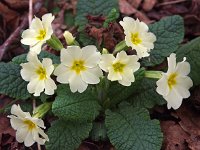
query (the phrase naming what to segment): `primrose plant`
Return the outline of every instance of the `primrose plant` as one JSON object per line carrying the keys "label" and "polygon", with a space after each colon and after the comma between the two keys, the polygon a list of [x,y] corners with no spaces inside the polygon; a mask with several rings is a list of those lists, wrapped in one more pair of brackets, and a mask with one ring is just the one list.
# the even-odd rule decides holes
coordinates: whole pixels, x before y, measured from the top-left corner
{"label": "primrose plant", "polygon": [[[29,29],[23,31],[22,36],[21,43],[30,47],[28,54],[23,54],[14,58],[11,62],[6,63],[0,62],[0,83],[1,87],[0,92],[16,99],[25,100],[36,100],[37,108],[32,112],[26,112],[21,109],[20,105],[13,104],[11,108],[11,115],[9,115],[11,125],[16,131],[16,140],[28,147],[36,143],[40,145],[45,145],[48,150],[59,149],[72,150],[77,148],[83,140],[89,138],[95,141],[100,141],[109,140],[119,150],[131,149],[136,150],[160,150],[163,136],[160,128],[159,121],[155,119],[150,119],[148,109],[156,105],[162,105],[167,103],[167,108],[177,109],[181,106],[183,99],[187,98],[191,95],[189,90],[193,85],[193,80],[197,86],[200,82],[196,77],[196,73],[195,69],[199,64],[192,62],[200,55],[190,43],[180,46],[179,44],[183,38],[183,19],[179,16],[166,17],[155,23],[148,26],[140,20],[129,17],[125,17],[119,23],[124,31],[125,39],[117,44],[113,50],[109,50],[92,45],[83,46],[78,37],[75,38],[69,31],[65,31],[63,35],[67,45],[65,48],[60,40],[54,35],[51,23],[54,19],[53,14],[44,14],[41,20],[35,17],[32,21]],[[48,115],[55,119],[47,130],[45,130],[45,122],[41,119]],[[48,44],[51,48],[60,52],[59,56],[53,54],[41,49],[44,44]],[[164,61],[167,56],[168,66],[162,65],[161,70],[150,69]],[[193,45],[200,42],[198,38],[192,41]],[[194,51],[197,56],[192,57]],[[190,62],[185,61],[187,56]],[[193,66],[194,72],[189,68]],[[130,54],[127,50],[134,52]]]}

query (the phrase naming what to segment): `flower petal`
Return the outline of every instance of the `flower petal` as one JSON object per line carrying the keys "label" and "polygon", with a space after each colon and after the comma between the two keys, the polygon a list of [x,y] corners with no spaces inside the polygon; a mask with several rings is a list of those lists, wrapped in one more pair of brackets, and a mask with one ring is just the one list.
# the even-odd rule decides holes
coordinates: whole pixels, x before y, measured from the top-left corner
{"label": "flower petal", "polygon": [[[42,18],[42,23],[44,28],[47,29],[50,27],[51,27],[51,23],[52,23],[55,17],[50,13],[43,15]],[[49,32],[49,31],[48,30],[48,32]],[[52,31],[52,33],[53,33],[53,32]]]}
{"label": "flower petal", "polygon": [[42,64],[45,69],[46,69],[46,73],[49,78],[50,76],[54,70],[54,66],[52,64],[52,60],[49,58],[43,58]]}
{"label": "flower petal", "polygon": [[[25,126],[23,123],[22,119],[19,119],[23,117],[21,117],[19,118],[13,115],[9,115],[11,116],[7,116],[10,118],[10,122],[13,129],[18,130],[20,128]],[[21,116],[22,116],[22,115],[21,114]]]}
{"label": "flower petal", "polygon": [[32,21],[30,25],[30,29],[32,29],[36,31],[43,30],[43,26],[42,22],[39,18],[35,16],[35,17]]}
{"label": "flower petal", "polygon": [[147,57],[151,54],[148,53],[148,49],[142,45],[138,45],[136,49],[135,49],[137,53],[137,55],[139,58],[146,57]]}
{"label": "flower petal", "polygon": [[187,76],[190,72],[190,64],[187,62],[183,62],[185,61],[177,63],[176,72],[177,72],[182,75],[185,76]]}
{"label": "flower petal", "polygon": [[167,96],[163,96],[163,98],[168,102],[167,106],[169,110],[172,106],[173,109],[177,109],[181,106],[182,102],[182,98],[183,99],[174,89],[172,89]]}
{"label": "flower petal", "polygon": [[156,89],[157,93],[161,94],[159,95],[167,96],[169,92],[169,87],[167,82],[168,80],[166,75],[164,74],[163,74],[161,79],[160,79],[156,82],[157,88]]}
{"label": "flower petal", "polygon": [[125,51],[122,51],[118,53],[117,54],[116,58],[114,62],[116,62],[120,61],[122,63],[127,64],[127,63],[129,60],[129,58]]}
{"label": "flower petal", "polygon": [[[68,46],[66,50],[67,50],[68,54],[74,59],[77,60],[75,59],[80,59],[82,55],[82,51],[79,46]],[[61,60],[62,60],[62,59],[61,58]]]}
{"label": "flower petal", "polygon": [[186,76],[178,76],[177,79],[177,85],[184,87],[188,89],[192,87],[193,86],[193,82],[190,77]]}
{"label": "flower petal", "polygon": [[22,127],[18,129],[16,133],[16,140],[20,143],[24,142],[26,137],[28,133],[28,132],[27,128]]}
{"label": "flower petal", "polygon": [[19,106],[21,105],[18,105],[14,104],[13,106],[12,104],[11,110],[11,114],[16,115],[18,117],[23,118],[27,116],[27,113],[22,111],[21,107]]}
{"label": "flower petal", "polygon": [[168,74],[171,73],[175,72],[176,66],[176,55],[177,54],[173,53],[167,58],[168,62],[168,71],[167,72]]}
{"label": "flower petal", "polygon": [[63,48],[62,50],[61,48],[61,55],[60,59],[61,57],[61,62],[65,65],[71,67],[73,64],[74,59],[72,55],[71,57],[71,52],[70,54],[68,50]]}
{"label": "flower petal", "polygon": [[73,93],[77,91],[80,93],[81,93],[87,89],[88,84],[83,81],[79,75],[77,75],[74,71],[73,73],[70,77],[69,80],[70,88]]}
{"label": "flower petal", "polygon": [[42,45],[46,42],[44,41],[38,41],[40,42],[36,42],[38,43],[30,47],[30,51],[34,52],[38,54],[41,52]]}
{"label": "flower petal", "polygon": [[81,77],[83,81],[89,84],[96,84],[100,82],[99,75],[102,75],[102,71],[97,67],[95,68],[89,68],[85,71],[81,72]]}
{"label": "flower petal", "polygon": [[41,81],[36,78],[34,79],[32,79],[27,86],[27,88],[29,92],[30,93],[34,93],[34,96],[40,96],[40,93],[43,92],[44,88],[45,88],[45,84],[43,80],[41,80]]}
{"label": "flower petal", "polygon": [[188,89],[182,86],[178,85],[174,88],[175,91],[176,89],[176,91],[180,96],[184,98],[188,98],[190,95],[190,93]]}
{"label": "flower petal", "polygon": [[30,81],[32,76],[36,75],[35,74],[34,69],[35,71],[35,65],[34,67],[32,63],[23,63],[25,64],[21,64],[22,68],[20,72],[22,78],[26,81]]}
{"label": "flower petal", "polygon": [[33,140],[33,136],[31,132],[27,132],[27,134],[24,141],[24,145],[27,147],[33,146],[32,145],[36,142]]}
{"label": "flower petal", "polygon": [[42,119],[34,118],[35,117],[31,118],[31,122],[32,121],[38,126],[45,129],[46,127],[44,125],[44,121]]}
{"label": "flower petal", "polygon": [[47,135],[45,134],[43,130],[39,128],[38,130],[40,135],[44,138],[45,141],[49,141],[49,139]]}
{"label": "flower petal", "polygon": [[134,74],[133,75],[133,70],[129,69],[124,70],[125,73],[122,75],[122,80],[117,81],[124,86],[130,86],[133,81],[134,83],[135,79]]}
{"label": "flower petal", "polygon": [[123,27],[124,31],[125,35],[126,34],[128,33],[136,30],[136,20],[130,17],[125,17],[122,19],[124,20],[119,22],[122,27]]}
{"label": "flower petal", "polygon": [[71,70],[70,72],[70,68],[65,66],[62,64],[61,63],[58,67],[57,66],[54,72],[54,73],[57,77],[56,80],[61,83],[69,83],[69,81],[68,81],[71,75],[72,74],[73,74]]}
{"label": "flower petal", "polygon": [[98,62],[99,63],[101,55],[99,51],[98,53],[97,50],[96,46],[92,45],[89,45],[82,48],[82,50],[83,54],[82,52],[82,57],[81,57],[84,61],[85,59],[85,66],[89,67],[89,68],[97,66]]}
{"label": "flower petal", "polygon": [[47,79],[43,82],[45,82],[45,92],[44,93],[48,95],[53,95],[55,90],[56,88],[57,90],[57,87],[54,81],[50,78],[48,79]]}
{"label": "flower petal", "polygon": [[127,63],[127,67],[131,68],[132,70],[133,68],[133,72],[137,71],[140,67],[140,63],[138,61],[138,57],[134,55],[129,55],[131,56],[127,56],[129,57],[129,61]]}
{"label": "flower petal", "polygon": [[115,72],[112,68],[109,70],[108,77],[108,79],[112,81],[122,80],[122,77],[120,73],[119,72]]}
{"label": "flower petal", "polygon": [[112,64],[115,59],[115,57],[111,54],[104,54],[101,56],[101,60],[99,64],[100,68],[105,71],[108,72],[108,69],[112,67]]}
{"label": "flower petal", "polygon": [[25,45],[31,45],[31,46],[36,44],[37,42],[38,44],[38,40],[36,38],[36,34],[37,34],[34,30],[28,29],[24,31],[23,30],[22,36],[21,43]]}

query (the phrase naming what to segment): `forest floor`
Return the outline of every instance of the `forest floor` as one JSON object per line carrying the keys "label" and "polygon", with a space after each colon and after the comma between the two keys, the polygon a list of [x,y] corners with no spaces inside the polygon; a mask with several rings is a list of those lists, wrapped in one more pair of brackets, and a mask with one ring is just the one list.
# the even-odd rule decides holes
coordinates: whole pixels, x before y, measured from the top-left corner
{"label": "forest floor", "polygon": [[[150,109],[152,119],[156,118],[160,120],[162,131],[164,135],[164,139],[162,149],[165,150],[200,150],[200,87],[196,87],[192,89],[190,98],[184,101],[182,106],[177,110],[167,110],[165,106],[157,106],[151,110]],[[138,18],[148,24],[157,21],[166,16],[179,15],[184,18],[185,32],[184,43],[193,39],[196,37],[200,36],[200,0],[119,0],[120,14],[120,18],[127,16]],[[28,28],[29,0],[0,0],[0,60],[6,62],[10,61],[13,57],[26,52],[20,43],[20,35],[23,29]],[[33,15],[40,16],[48,12],[52,12],[57,16],[53,24],[54,30],[56,27],[56,35],[62,39],[62,34],[65,30],[69,30],[76,36],[77,28],[73,26],[68,26],[65,22],[66,12],[71,12],[73,18],[76,14],[76,8],[77,0],[44,0],[46,1],[38,0],[33,0]],[[0,150],[15,149],[21,150],[26,148],[21,144],[19,144],[15,139],[15,131],[11,128],[9,120],[6,116],[8,114],[0,114]],[[109,142],[110,141],[102,142],[96,142],[86,139],[79,148],[79,150],[115,150]],[[5,107],[8,104],[12,103],[13,100],[7,96],[1,94],[0,99],[0,109]],[[45,118],[45,122],[51,122],[51,119]],[[30,148],[25,149],[36,149],[35,145]]]}

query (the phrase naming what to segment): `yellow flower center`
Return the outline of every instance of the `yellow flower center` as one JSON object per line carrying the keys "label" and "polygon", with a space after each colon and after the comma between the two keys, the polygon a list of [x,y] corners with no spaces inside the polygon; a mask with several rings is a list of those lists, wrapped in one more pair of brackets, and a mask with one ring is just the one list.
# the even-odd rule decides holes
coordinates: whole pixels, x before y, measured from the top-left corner
{"label": "yellow flower center", "polygon": [[47,79],[46,74],[46,69],[41,66],[36,70],[36,72],[39,76],[39,79],[42,80]]}
{"label": "yellow flower center", "polygon": [[119,72],[122,73],[124,69],[124,68],[126,65],[120,62],[117,62],[112,65],[115,72]]}
{"label": "yellow flower center", "polygon": [[176,85],[177,81],[176,80],[177,74],[176,73],[172,73],[168,78],[168,85],[171,90],[173,86]]}
{"label": "yellow flower center", "polygon": [[80,74],[80,72],[86,70],[86,67],[84,66],[85,62],[82,60],[75,60],[73,63],[72,68],[71,66],[71,70],[75,71],[77,74]]}
{"label": "yellow flower center", "polygon": [[32,130],[36,128],[35,122],[34,124],[31,120],[25,120],[22,122],[28,126],[28,130]]}
{"label": "yellow flower center", "polygon": [[46,35],[46,31],[45,30],[41,30],[40,29],[39,34],[36,38],[39,40],[43,40],[44,39]]}
{"label": "yellow flower center", "polygon": [[137,32],[135,33],[131,33],[131,40],[133,44],[137,45],[141,43],[142,41],[139,37],[139,33]]}

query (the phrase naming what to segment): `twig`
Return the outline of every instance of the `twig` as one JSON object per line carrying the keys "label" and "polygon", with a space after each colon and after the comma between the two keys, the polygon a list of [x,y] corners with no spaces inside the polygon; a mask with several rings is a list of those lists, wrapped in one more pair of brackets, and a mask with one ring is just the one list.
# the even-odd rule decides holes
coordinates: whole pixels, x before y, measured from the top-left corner
{"label": "twig", "polygon": [[4,54],[8,48],[19,35],[21,30],[27,26],[28,20],[26,16],[24,16],[24,18],[22,22],[18,28],[14,31],[4,43],[4,44],[0,46],[0,59],[1,61]]}
{"label": "twig", "polygon": [[[28,16],[26,15],[22,17],[23,19],[23,20],[20,25],[20,26],[16,28],[16,29],[9,37],[0,47],[0,62],[2,59],[4,54],[5,54],[9,47],[15,40],[16,39],[18,38],[20,33],[22,29],[26,28],[28,24]],[[32,11],[32,12],[37,13],[40,9],[42,6],[43,1],[42,0],[38,0],[38,1],[39,2],[35,3],[34,8]]]}
{"label": "twig", "polygon": [[32,20],[33,14],[33,1],[31,0],[29,0],[29,16],[28,14],[29,20],[29,27],[30,25]]}
{"label": "twig", "polygon": [[175,1],[171,1],[167,2],[169,1],[161,3],[157,5],[157,7],[161,6],[174,4],[183,2],[188,1],[190,0],[173,0]]}

